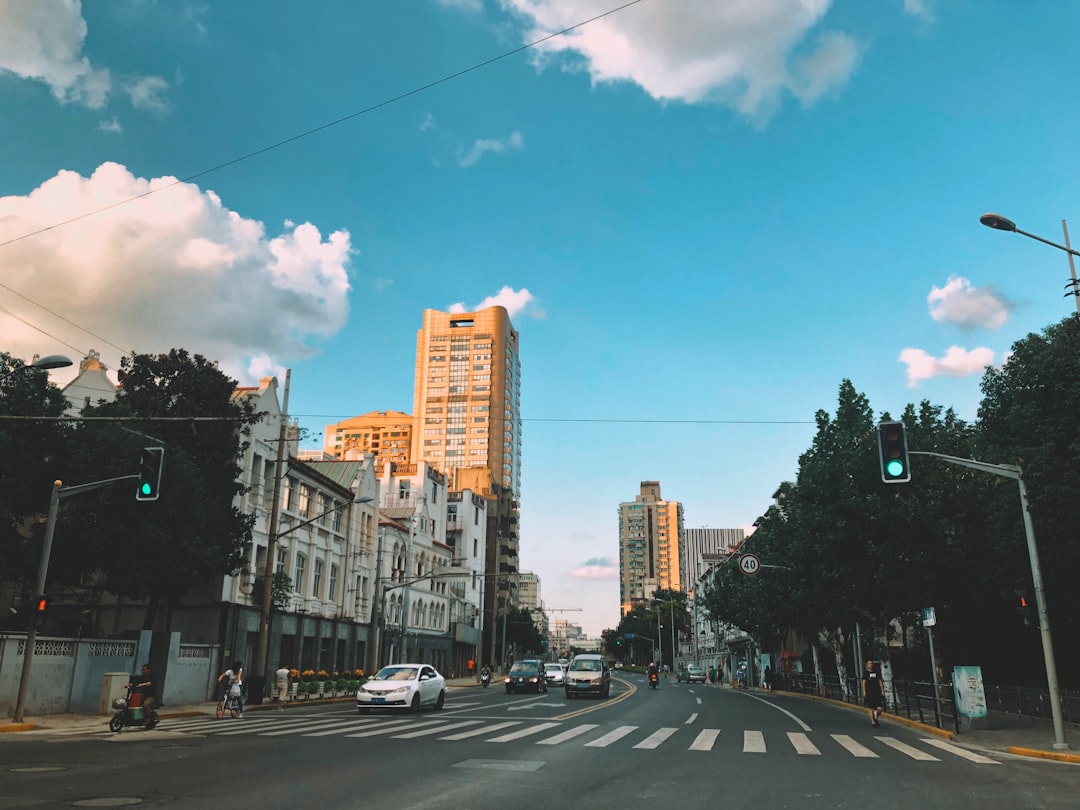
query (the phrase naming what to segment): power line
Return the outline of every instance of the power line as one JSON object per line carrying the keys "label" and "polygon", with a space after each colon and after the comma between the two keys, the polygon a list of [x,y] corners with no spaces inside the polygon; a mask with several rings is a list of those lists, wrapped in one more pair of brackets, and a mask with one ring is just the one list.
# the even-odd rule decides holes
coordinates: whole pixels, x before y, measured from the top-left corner
{"label": "power line", "polygon": [[622,5],[503,53],[347,115],[237,157],[137,195],[127,198],[1,242],[0,248],[28,238],[79,221],[147,197],[229,167],[297,141],[456,79],[522,52],[529,50],[547,41],[563,35],[644,1],[631,0]]}

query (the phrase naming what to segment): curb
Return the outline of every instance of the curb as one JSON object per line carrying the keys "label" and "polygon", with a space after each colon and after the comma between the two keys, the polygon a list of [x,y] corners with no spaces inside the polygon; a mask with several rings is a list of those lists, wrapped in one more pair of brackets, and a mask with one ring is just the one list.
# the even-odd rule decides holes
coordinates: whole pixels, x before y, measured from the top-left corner
{"label": "curb", "polygon": [[33,730],[38,727],[32,723],[10,723],[6,724],[0,725],[0,733],[20,732]]}
{"label": "curb", "polygon": [[1070,754],[1053,751],[1045,751],[1037,749],[1032,749],[1014,746],[1007,749],[1009,753],[1017,755],[1050,760],[1073,763],[1080,763],[1080,754]]}

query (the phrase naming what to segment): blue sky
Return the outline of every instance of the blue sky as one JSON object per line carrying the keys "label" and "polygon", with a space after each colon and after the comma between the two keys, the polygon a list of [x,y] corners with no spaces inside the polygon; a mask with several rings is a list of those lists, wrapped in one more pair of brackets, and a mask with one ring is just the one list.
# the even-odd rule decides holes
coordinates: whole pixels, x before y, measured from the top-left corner
{"label": "blue sky", "polygon": [[664,497],[684,502],[687,527],[749,527],[812,440],[815,410],[834,410],[840,380],[849,377],[879,413],[926,399],[975,418],[982,367],[1002,363],[1012,342],[1073,312],[1066,255],[1027,238],[985,229],[978,216],[996,210],[1031,232],[1061,243],[1061,220],[1075,218],[1079,128],[1075,56],[1080,4],[999,0],[760,0],[642,0],[516,54],[522,46],[618,8],[620,0],[323,0],[319,2],[138,0],[0,0],[0,347],[19,355],[97,351],[113,369],[125,351],[154,352],[177,346],[212,357],[243,383],[292,368],[291,411],[318,436],[326,424],[376,409],[412,410],[415,338],[423,310],[505,304],[521,334],[523,435],[522,567],[540,574],[545,602],[595,635],[618,621],[617,503],[635,498],[641,480],[660,480]]}

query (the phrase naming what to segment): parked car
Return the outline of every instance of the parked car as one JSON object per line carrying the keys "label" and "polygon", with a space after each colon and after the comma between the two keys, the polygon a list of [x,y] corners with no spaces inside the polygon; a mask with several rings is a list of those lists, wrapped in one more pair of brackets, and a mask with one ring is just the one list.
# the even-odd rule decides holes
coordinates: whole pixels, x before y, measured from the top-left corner
{"label": "parked car", "polygon": [[685,681],[688,683],[705,683],[707,679],[706,673],[700,666],[694,665],[688,665],[678,672],[677,680],[680,682]]}
{"label": "parked car", "polygon": [[550,685],[563,686],[565,682],[565,670],[561,664],[557,662],[549,662],[544,665],[547,683]]}
{"label": "parked car", "polygon": [[547,692],[547,679],[543,662],[533,659],[524,659],[514,663],[504,680],[507,694],[520,691]]}
{"label": "parked car", "polygon": [[593,694],[605,699],[610,693],[611,677],[610,668],[607,660],[604,656],[596,654],[583,654],[574,657],[570,662],[565,681],[565,694],[568,699],[581,695]]}
{"label": "parked car", "polygon": [[360,713],[367,713],[373,708],[402,708],[415,712],[424,707],[431,707],[436,710],[441,710],[445,702],[446,686],[445,679],[433,666],[416,663],[387,665],[381,669],[360,687],[357,693],[357,708]]}

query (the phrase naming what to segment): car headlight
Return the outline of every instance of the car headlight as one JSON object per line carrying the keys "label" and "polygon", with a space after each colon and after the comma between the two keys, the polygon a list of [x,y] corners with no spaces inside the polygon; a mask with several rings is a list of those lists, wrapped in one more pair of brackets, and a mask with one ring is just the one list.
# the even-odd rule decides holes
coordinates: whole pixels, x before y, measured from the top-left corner
{"label": "car headlight", "polygon": [[504,679],[504,683],[509,684],[511,681],[510,677],[508,676]]}

